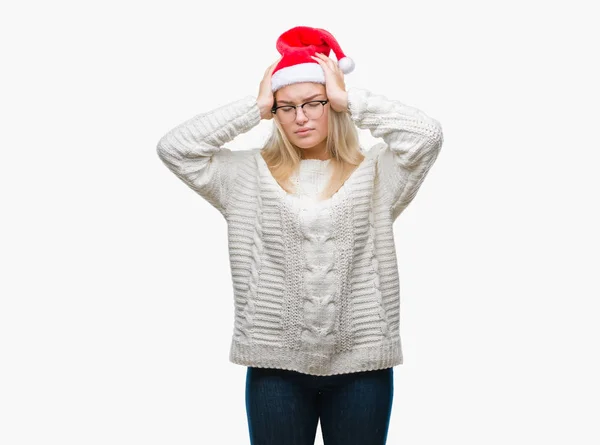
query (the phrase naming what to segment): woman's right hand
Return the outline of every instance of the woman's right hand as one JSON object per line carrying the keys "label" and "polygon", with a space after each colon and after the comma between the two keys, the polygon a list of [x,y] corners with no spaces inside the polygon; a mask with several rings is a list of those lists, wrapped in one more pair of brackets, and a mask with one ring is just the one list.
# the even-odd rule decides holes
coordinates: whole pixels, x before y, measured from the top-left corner
{"label": "woman's right hand", "polygon": [[260,109],[261,119],[272,119],[273,115],[271,111],[274,103],[274,95],[272,91],[271,78],[273,71],[278,63],[282,57],[281,57],[267,68],[264,75],[259,87],[259,91],[257,101]]}

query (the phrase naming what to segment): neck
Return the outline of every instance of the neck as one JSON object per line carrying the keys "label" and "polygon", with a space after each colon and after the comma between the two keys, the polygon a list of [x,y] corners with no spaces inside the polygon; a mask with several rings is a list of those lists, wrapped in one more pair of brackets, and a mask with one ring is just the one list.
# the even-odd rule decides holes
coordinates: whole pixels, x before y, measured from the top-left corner
{"label": "neck", "polygon": [[320,144],[316,146],[309,148],[303,149],[305,148],[300,149],[302,159],[309,159],[326,160],[330,159],[329,153],[328,153],[326,145],[326,140]]}

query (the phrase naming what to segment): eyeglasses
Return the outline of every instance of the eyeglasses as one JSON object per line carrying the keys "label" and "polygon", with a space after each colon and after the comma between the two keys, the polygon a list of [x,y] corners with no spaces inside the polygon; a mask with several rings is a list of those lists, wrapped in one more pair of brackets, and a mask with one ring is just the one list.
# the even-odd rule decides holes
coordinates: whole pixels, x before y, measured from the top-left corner
{"label": "eyeglasses", "polygon": [[287,124],[293,122],[296,118],[298,107],[302,108],[304,114],[310,119],[318,119],[323,115],[324,107],[328,102],[328,100],[318,100],[314,101],[310,101],[300,105],[285,105],[273,108],[271,112],[276,115],[282,124]]}

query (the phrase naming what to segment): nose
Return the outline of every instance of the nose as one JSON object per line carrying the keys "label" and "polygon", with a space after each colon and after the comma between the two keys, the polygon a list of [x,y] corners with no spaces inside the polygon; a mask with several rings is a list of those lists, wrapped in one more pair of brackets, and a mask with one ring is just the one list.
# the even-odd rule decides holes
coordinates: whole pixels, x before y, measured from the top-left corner
{"label": "nose", "polygon": [[309,120],[306,115],[305,115],[302,107],[297,107],[296,110],[296,123],[299,123],[297,124],[302,125]]}

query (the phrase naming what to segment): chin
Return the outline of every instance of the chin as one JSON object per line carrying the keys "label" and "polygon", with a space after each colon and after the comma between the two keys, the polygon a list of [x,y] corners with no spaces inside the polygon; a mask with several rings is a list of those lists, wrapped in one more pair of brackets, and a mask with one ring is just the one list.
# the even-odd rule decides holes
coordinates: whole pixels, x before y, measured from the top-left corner
{"label": "chin", "polygon": [[301,140],[294,143],[297,147],[304,149],[309,149],[315,146],[316,144],[313,142],[305,140]]}
{"label": "chin", "polygon": [[307,139],[302,139],[295,141],[293,141],[293,144],[298,147],[304,149],[309,149],[314,147],[320,144],[323,141],[319,141],[312,138],[305,138]]}

